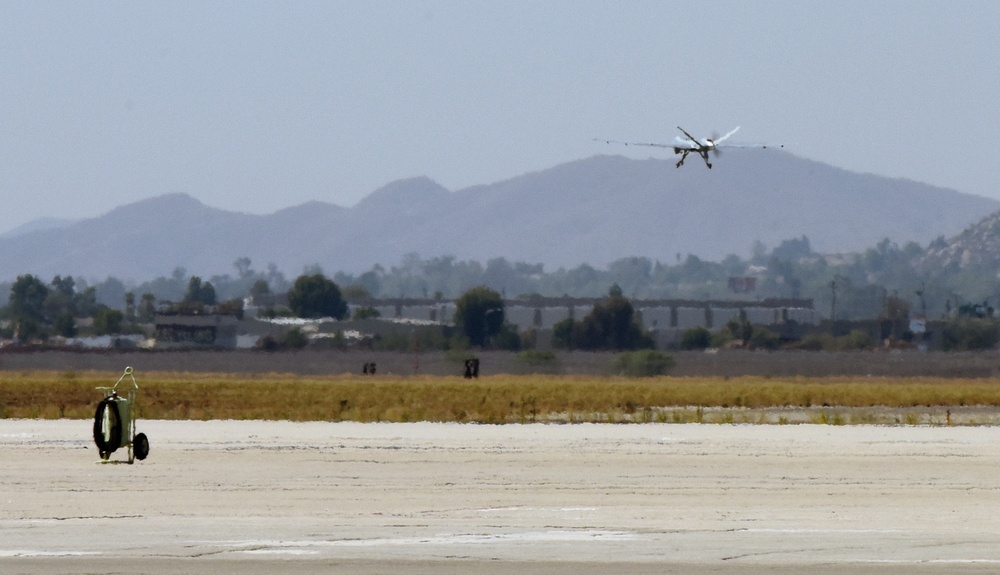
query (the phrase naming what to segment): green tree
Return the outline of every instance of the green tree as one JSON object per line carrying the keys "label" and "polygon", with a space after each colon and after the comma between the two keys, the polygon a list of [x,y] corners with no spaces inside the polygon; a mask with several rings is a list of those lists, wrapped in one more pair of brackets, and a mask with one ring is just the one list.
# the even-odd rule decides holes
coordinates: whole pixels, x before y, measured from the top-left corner
{"label": "green tree", "polygon": [[203,282],[201,278],[197,276],[192,276],[189,280],[188,288],[185,296],[183,302],[189,304],[199,304],[211,306],[216,304],[216,292],[214,286],[209,282]]}
{"label": "green tree", "polygon": [[137,312],[137,320],[144,323],[152,323],[154,320],[156,309],[156,297],[151,293],[147,292],[142,294]]}
{"label": "green tree", "polygon": [[813,255],[809,240],[804,234],[799,238],[785,240],[771,252],[771,258],[780,261],[796,262],[803,258],[809,257]]}
{"label": "green tree", "polygon": [[321,274],[299,275],[288,294],[288,306],[297,317],[312,318],[331,317],[335,319],[344,319],[348,312],[347,304],[343,299],[339,288],[336,283]]}
{"label": "green tree", "polygon": [[136,321],[136,304],[134,292],[130,291],[125,293],[125,318],[128,322],[133,323]]}
{"label": "green tree", "polygon": [[469,289],[456,300],[455,324],[463,333],[471,345],[485,347],[490,338],[500,333],[504,323],[504,301],[499,293],[483,286],[479,286]]}
{"label": "green tree", "polygon": [[14,322],[16,334],[23,339],[28,339],[28,333],[33,338],[44,334],[41,326],[45,320],[45,302],[49,292],[45,284],[37,277],[32,275],[22,275],[17,278],[11,289],[7,311],[7,316]]}
{"label": "green tree", "polygon": [[43,329],[40,323],[32,319],[22,319],[16,323],[14,338],[24,342],[30,342],[33,340],[47,340],[48,336],[47,332]]}
{"label": "green tree", "polygon": [[95,285],[95,300],[101,304],[118,308],[121,306],[121,302],[124,302],[125,294],[128,291],[122,281],[114,277],[107,277],[104,281]]}
{"label": "green tree", "polygon": [[237,259],[233,264],[237,271],[239,279],[245,279],[253,275],[253,271],[251,265],[251,258],[243,256]]}
{"label": "green tree", "polygon": [[267,280],[263,279],[257,279],[251,287],[250,292],[251,296],[271,295],[271,290]]}
{"label": "green tree", "polygon": [[567,318],[554,324],[552,336],[552,346],[558,349],[573,349],[573,335],[575,328],[575,322],[573,318]]}
{"label": "green tree", "polygon": [[44,316],[49,319],[54,319],[63,315],[67,314],[72,317],[77,315],[75,303],[75,283],[72,276],[62,277],[57,274],[50,284],[47,295],[44,302]]}
{"label": "green tree", "polygon": [[92,317],[98,312],[100,307],[97,301],[96,288],[92,286],[86,288],[82,291],[78,291],[74,297],[73,308],[76,316],[81,317]]}
{"label": "green tree", "polygon": [[77,333],[77,328],[75,320],[72,314],[67,311],[61,313],[55,318],[53,328],[56,334],[68,338],[75,337]]}
{"label": "green tree", "polygon": [[94,318],[93,328],[96,335],[105,335],[121,333],[122,324],[124,319],[124,315],[121,311],[105,307],[103,307]]}
{"label": "green tree", "polygon": [[616,350],[633,350],[653,347],[653,341],[643,330],[630,302],[622,294],[616,283],[609,291],[609,296],[603,301],[596,304],[590,313],[581,320],[574,330],[573,341],[575,346],[587,350],[607,349]]}

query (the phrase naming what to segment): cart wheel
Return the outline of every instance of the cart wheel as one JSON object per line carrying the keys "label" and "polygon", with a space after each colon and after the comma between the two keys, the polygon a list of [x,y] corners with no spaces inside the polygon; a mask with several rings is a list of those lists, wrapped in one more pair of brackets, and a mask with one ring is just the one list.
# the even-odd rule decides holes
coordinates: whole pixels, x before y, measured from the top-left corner
{"label": "cart wheel", "polygon": [[119,409],[116,401],[112,398],[107,398],[100,402],[96,410],[93,430],[94,440],[101,453],[109,455],[121,445],[122,428]]}
{"label": "cart wheel", "polygon": [[149,452],[149,443],[147,437],[144,433],[139,433],[134,437],[133,444],[135,458],[142,460],[146,458]]}

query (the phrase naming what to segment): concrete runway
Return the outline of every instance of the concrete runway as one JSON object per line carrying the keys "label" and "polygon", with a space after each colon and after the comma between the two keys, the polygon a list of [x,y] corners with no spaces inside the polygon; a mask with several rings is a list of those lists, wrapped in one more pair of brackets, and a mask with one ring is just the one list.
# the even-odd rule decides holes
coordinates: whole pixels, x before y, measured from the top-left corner
{"label": "concrete runway", "polygon": [[690,574],[997,573],[1000,567],[1000,427],[946,427],[659,425],[505,425],[138,421],[152,444],[149,459],[133,464],[100,464],[89,421],[0,420],[0,573],[256,574],[261,573],[518,573],[537,574],[678,573]]}

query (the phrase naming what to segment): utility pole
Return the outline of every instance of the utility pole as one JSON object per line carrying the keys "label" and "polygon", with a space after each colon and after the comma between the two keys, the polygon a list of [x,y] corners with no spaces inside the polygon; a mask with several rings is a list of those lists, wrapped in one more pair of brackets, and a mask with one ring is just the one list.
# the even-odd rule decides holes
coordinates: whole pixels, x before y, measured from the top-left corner
{"label": "utility pole", "polygon": [[831,323],[835,319],[836,299],[836,281],[831,279],[830,286],[832,292],[831,307],[830,317]]}
{"label": "utility pole", "polygon": [[924,282],[921,282],[920,289],[915,292],[918,297],[921,305],[921,317],[926,319],[926,304],[924,296],[925,291],[925,287]]}

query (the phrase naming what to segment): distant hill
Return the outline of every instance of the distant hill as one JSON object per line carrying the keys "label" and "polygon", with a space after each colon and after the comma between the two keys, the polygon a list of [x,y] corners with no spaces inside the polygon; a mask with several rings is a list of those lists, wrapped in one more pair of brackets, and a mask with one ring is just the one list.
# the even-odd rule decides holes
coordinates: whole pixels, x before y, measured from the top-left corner
{"label": "distant hill", "polygon": [[38,231],[52,230],[67,227],[76,222],[76,220],[46,217],[37,219],[16,228],[0,234],[0,238],[7,237],[12,237]]}
{"label": "distant hill", "polygon": [[943,242],[934,242],[929,248],[918,266],[924,270],[950,270],[955,271],[968,268],[974,268],[985,275],[995,275],[1000,272],[1000,210],[969,226],[959,234]]}
{"label": "distant hill", "polygon": [[807,235],[814,250],[823,253],[861,251],[887,237],[900,244],[913,240],[925,246],[937,236],[952,236],[1000,207],[1000,202],[905,180],[858,174],[772,150],[730,150],[708,170],[698,162],[675,170],[673,159],[630,160],[619,156],[597,156],[497,183],[451,192],[425,177],[394,182],[376,190],[351,209],[317,201],[262,216],[213,209],[184,194],[172,194],[122,206],[102,216],[57,227],[0,237],[0,281],[30,272],[46,279],[61,273],[99,280],[109,276],[140,281],[169,274],[177,266],[202,277],[234,272],[233,261],[248,256],[257,270],[273,263],[291,278],[313,263],[328,271],[364,272],[375,264],[398,265],[404,254],[416,252],[425,258],[444,255],[484,262],[497,257],[546,265],[549,270],[586,263],[600,268],[620,257],[644,256],[671,264],[688,253],[714,261],[731,254],[747,256],[756,240],[771,248],[786,239]]}

